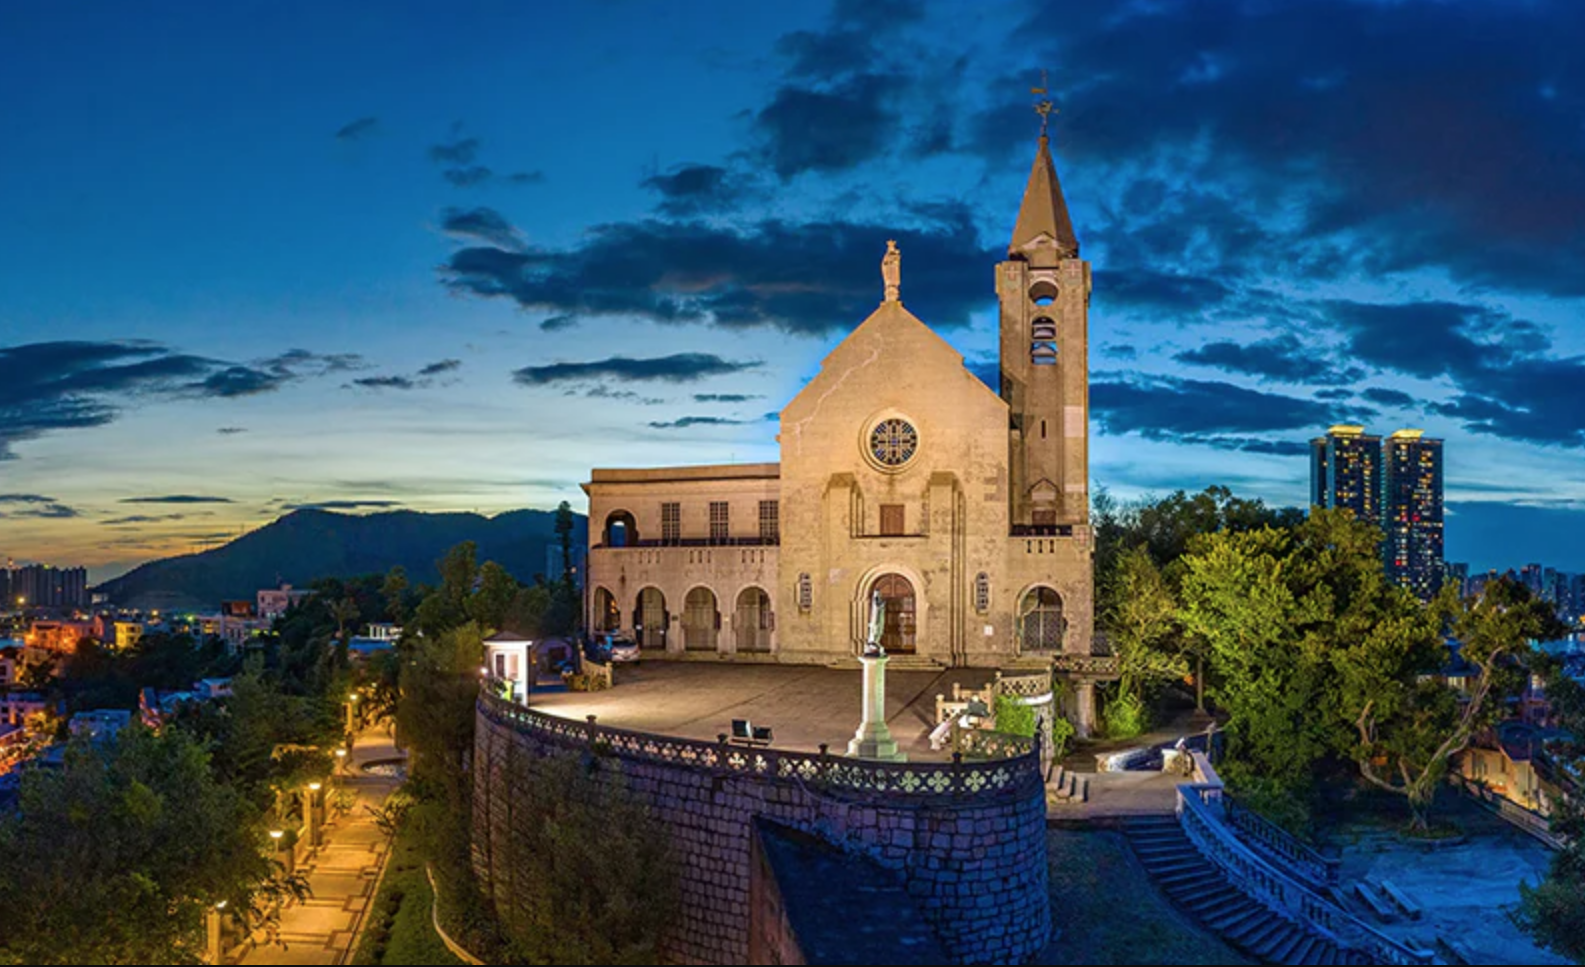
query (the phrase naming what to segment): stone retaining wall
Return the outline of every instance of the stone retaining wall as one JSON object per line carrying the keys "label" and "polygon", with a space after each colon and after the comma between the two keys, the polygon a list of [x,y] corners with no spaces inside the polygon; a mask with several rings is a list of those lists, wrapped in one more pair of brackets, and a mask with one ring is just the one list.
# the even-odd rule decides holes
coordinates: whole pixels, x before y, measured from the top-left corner
{"label": "stone retaining wall", "polygon": [[550,755],[597,753],[595,775],[616,778],[650,806],[670,831],[681,859],[681,917],[664,946],[671,960],[682,963],[747,964],[752,818],[760,815],[815,834],[842,848],[861,852],[896,873],[957,963],[1007,964],[1024,962],[1047,946],[1050,930],[1044,793],[1035,751],[997,762],[893,765],[702,743],[575,723],[484,697],[478,710],[474,767],[474,862],[489,895],[507,896],[514,882],[510,869],[492,869],[491,857],[509,853],[498,845],[511,835],[513,791],[534,779],[535,763]]}

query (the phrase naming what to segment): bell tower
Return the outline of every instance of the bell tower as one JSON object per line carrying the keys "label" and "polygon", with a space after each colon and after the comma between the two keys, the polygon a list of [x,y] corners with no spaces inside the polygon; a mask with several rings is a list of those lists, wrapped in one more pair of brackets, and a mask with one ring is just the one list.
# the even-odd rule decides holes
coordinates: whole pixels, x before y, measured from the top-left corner
{"label": "bell tower", "polygon": [[1079,258],[1079,247],[1056,173],[1045,128],[1051,102],[1043,101],[1037,109],[1043,120],[1037,152],[1005,260],[996,267],[1000,308],[1000,394],[1010,407],[1009,448],[1011,523],[1014,527],[1054,528],[1088,522],[1088,310],[1091,281],[1089,264]]}

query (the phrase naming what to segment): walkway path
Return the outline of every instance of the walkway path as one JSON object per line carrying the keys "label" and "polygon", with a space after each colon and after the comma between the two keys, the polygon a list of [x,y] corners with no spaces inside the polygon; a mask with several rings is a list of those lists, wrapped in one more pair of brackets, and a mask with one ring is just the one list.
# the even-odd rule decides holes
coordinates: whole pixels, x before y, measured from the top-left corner
{"label": "walkway path", "polygon": [[388,841],[366,806],[379,806],[400,783],[396,777],[368,775],[361,768],[365,763],[396,758],[399,754],[383,727],[360,732],[340,787],[355,793],[358,799],[350,812],[326,826],[323,844],[302,867],[312,892],[310,899],[290,906],[282,912],[280,943],[259,945],[242,958],[241,964],[340,964],[348,962],[357,926],[372,898],[377,881],[388,856]]}

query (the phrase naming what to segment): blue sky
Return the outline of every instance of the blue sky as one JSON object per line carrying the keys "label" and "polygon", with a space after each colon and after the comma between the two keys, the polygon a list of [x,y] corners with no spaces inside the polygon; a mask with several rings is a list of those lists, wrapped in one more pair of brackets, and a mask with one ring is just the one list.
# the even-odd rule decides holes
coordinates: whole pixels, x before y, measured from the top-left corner
{"label": "blue sky", "polygon": [[1585,8],[1557,1],[1155,0],[1147,4],[599,2],[572,4],[54,4],[0,5],[0,555],[92,564],[101,575],[153,556],[210,546],[296,506],[494,511],[573,500],[590,466],[775,459],[767,420],[879,298],[876,267],[887,237],[900,239],[907,304],[984,370],[995,366],[991,265],[1002,255],[1034,148],[1029,86],[1050,68],[1058,165],[1096,286],[1092,310],[1093,477],[1122,498],[1220,483],[1279,504],[1305,500],[1304,441],[1334,421],[1421,427],[1448,440],[1448,556],[1488,568],[1537,561],[1585,571],[1585,326],[1585,60]]}

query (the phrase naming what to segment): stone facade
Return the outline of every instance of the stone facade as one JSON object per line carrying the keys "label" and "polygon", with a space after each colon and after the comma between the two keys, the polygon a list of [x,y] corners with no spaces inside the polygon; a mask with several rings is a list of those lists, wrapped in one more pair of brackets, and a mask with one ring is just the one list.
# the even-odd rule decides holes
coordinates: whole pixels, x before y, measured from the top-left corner
{"label": "stone facade", "polygon": [[819,373],[780,413],[780,464],[593,471],[589,484],[588,628],[631,633],[657,655],[828,663],[851,658],[864,644],[870,595],[880,592],[888,610],[882,643],[890,654],[915,655],[942,665],[988,667],[1092,653],[1093,587],[1088,506],[1088,397],[1087,330],[1091,272],[1079,255],[1046,140],[1042,137],[1006,260],[995,268],[994,289],[1001,306],[1000,387],[994,392],[966,369],[961,355],[904,307],[895,250],[888,253],[886,300],[825,358]]}
{"label": "stone facade", "polygon": [[[761,817],[816,836],[842,849],[862,854],[897,876],[955,963],[1013,964],[1025,962],[1048,945],[1050,933],[1044,790],[1035,753],[996,763],[891,766],[831,757],[832,775],[864,775],[861,781],[826,782],[811,766],[827,759],[761,750],[755,752],[583,725],[481,698],[474,759],[474,861],[487,894],[504,899],[516,888],[509,868],[497,868],[490,858],[510,852],[499,844],[513,835],[513,801],[547,755],[585,755],[597,777],[620,782],[649,806],[668,829],[681,862],[681,915],[664,948],[669,960],[681,963],[748,964],[754,820]],[[754,762],[728,762],[731,757],[760,757]]]}

